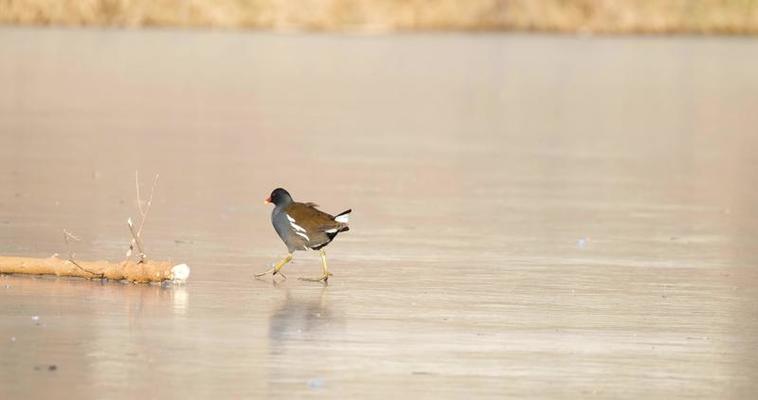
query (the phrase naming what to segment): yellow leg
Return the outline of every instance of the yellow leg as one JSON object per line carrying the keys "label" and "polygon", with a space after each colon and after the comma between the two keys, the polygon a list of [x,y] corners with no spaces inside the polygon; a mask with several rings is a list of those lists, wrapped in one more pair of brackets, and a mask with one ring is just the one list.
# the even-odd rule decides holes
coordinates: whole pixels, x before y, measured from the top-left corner
{"label": "yellow leg", "polygon": [[293,256],[290,252],[287,256],[276,264],[270,269],[261,273],[255,274],[255,277],[260,277],[267,274],[271,273],[275,276],[279,274],[286,279],[286,275],[280,272],[280,271],[286,264],[292,260]]}
{"label": "yellow leg", "polygon": [[322,261],[322,276],[318,278],[300,278],[301,280],[319,282],[324,281],[322,282],[327,282],[329,277],[329,276],[333,275],[332,274],[328,272],[328,268],[326,260],[325,250],[321,249],[320,252],[321,257]]}

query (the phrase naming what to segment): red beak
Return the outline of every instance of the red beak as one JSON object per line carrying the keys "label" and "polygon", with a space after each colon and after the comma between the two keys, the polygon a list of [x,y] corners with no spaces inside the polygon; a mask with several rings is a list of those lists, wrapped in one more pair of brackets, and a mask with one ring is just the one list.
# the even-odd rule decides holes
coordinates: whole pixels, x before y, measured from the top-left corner
{"label": "red beak", "polygon": [[269,197],[264,200],[264,204],[270,204],[272,203],[271,198],[272,197]]}

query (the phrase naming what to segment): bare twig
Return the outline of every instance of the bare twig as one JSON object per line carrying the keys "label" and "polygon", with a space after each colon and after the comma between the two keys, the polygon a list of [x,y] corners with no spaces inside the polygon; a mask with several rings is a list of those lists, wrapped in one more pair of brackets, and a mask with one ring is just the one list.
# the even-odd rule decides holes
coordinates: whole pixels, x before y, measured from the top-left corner
{"label": "bare twig", "polygon": [[66,245],[69,257],[69,261],[81,268],[74,260],[74,254],[71,248],[71,243],[70,245],[69,239],[75,240],[76,241],[80,241],[80,239],[65,229],[63,229],[64,241]]}
{"label": "bare twig", "polygon": [[131,255],[135,245],[138,251],[137,259],[138,263],[143,263],[146,259],[146,255],[143,250],[141,239],[139,235],[135,230],[131,218],[128,218],[127,223],[129,227],[132,238],[129,251],[126,255]]}
{"label": "bare twig", "polygon": [[81,270],[86,272],[94,276],[98,276],[103,277],[103,274],[98,274],[84,268],[75,261],[74,253],[72,252],[70,243],[69,239],[76,241],[81,241],[78,237],[73,234],[65,229],[63,229],[63,233],[64,241],[66,244],[69,256],[68,261]]}
{"label": "bare twig", "polygon": [[141,239],[141,235],[152,204],[154,192],[159,178],[157,173],[155,177],[151,189],[150,196],[143,209],[140,191],[139,175],[137,170],[135,173],[135,183],[137,195],[137,207],[140,214],[140,221],[139,226],[135,232],[135,228],[130,217],[127,222],[132,236],[129,248],[127,252],[127,257],[131,256],[136,246],[139,253],[137,262],[144,263],[146,259],[146,255],[143,250],[144,248]]}
{"label": "bare twig", "polygon": [[135,183],[137,198],[137,206],[141,217],[143,217],[145,214],[142,207],[142,204],[140,192],[139,174],[138,170],[136,171],[135,172]]}
{"label": "bare twig", "polygon": [[[159,178],[159,174],[156,174],[153,181],[149,198],[146,204],[146,209],[145,207],[144,212],[140,209],[141,216],[141,220],[139,228],[137,231],[138,236],[141,235],[142,231],[148,215],[151,209],[152,202],[155,189]],[[139,192],[138,195],[138,201],[139,201]]]}

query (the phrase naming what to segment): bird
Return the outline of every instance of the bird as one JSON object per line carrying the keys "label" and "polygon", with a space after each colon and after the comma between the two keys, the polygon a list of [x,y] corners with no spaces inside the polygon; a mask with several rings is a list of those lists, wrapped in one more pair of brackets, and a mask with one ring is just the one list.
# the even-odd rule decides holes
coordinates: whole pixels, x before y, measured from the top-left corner
{"label": "bird", "polygon": [[295,202],[289,192],[282,188],[275,188],[263,203],[275,205],[271,215],[271,222],[278,235],[287,247],[288,254],[270,269],[254,276],[259,277],[271,273],[275,276],[279,274],[286,279],[286,275],[281,273],[281,269],[292,260],[294,251],[305,251],[312,250],[319,251],[322,263],[322,275],[316,279],[306,278],[299,278],[306,281],[327,282],[331,274],[328,270],[325,248],[338,234],[350,230],[348,226],[351,208],[334,216],[317,209],[318,205],[310,202],[305,203]]}

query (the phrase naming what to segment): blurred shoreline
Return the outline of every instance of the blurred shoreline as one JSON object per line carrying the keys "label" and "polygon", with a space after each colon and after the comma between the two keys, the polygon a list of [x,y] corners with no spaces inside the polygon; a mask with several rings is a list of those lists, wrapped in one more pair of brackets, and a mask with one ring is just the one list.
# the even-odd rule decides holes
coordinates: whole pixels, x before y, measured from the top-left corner
{"label": "blurred shoreline", "polygon": [[162,0],[81,0],[62,3],[54,0],[0,0],[0,24],[14,26],[80,26],[132,28],[157,27],[210,28],[288,32],[310,31],[358,33],[362,34],[404,32],[531,32],[597,34],[694,34],[749,35],[758,34],[758,0],[509,0],[416,0],[410,1],[388,0],[306,0],[295,2],[275,0],[196,0],[192,1]]}

